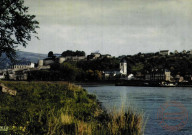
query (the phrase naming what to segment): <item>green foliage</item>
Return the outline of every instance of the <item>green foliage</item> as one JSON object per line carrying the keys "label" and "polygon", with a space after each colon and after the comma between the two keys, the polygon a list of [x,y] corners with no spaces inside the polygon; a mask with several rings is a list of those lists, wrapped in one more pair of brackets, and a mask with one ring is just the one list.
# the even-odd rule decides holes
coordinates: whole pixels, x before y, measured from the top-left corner
{"label": "green foliage", "polygon": [[131,56],[127,56],[126,58],[128,65],[128,73],[138,72],[137,71],[144,73],[149,72],[151,72],[152,69],[168,69],[170,70],[172,75],[174,76],[179,73],[180,75],[184,76],[190,74],[192,74],[192,58],[191,60],[192,55],[190,54],[183,54],[181,53],[169,55],[164,56],[159,54],[160,53],[144,54],[139,53],[139,54]]}
{"label": "green foliage", "polygon": [[9,95],[5,95],[1,94],[0,101],[1,105],[0,125],[6,125],[10,127],[14,126],[18,127],[20,126],[24,127],[28,131],[24,131],[33,134],[44,134],[48,129],[48,123],[47,123],[50,118],[52,112],[55,116],[59,111],[64,110],[61,112],[65,113],[66,108],[70,108],[68,114],[73,115],[75,120],[76,119],[89,120],[94,119],[93,115],[96,110],[99,106],[96,102],[96,99],[91,99],[87,96],[87,92],[81,88],[73,85],[68,84],[70,85],[59,83],[33,82],[32,83],[22,82],[18,83],[14,82],[11,83],[9,82],[4,83],[11,88],[18,91],[17,96],[14,97]]}
{"label": "green foliage", "polygon": [[0,57],[4,52],[8,58],[13,61],[14,60],[16,55],[15,48],[20,45],[26,47],[27,43],[27,41],[30,41],[31,39],[31,35],[33,34],[37,34],[36,29],[37,28],[39,23],[35,20],[35,15],[29,15],[28,12],[28,7],[24,6],[24,0],[1,0],[0,3],[0,34]]}
{"label": "green foliage", "polygon": [[90,61],[80,61],[77,63],[77,67],[83,69],[84,71],[89,70],[97,70],[102,71],[111,69],[115,69],[119,68],[119,66],[120,60],[116,58],[104,58],[102,59],[98,59]]}
{"label": "green foliage", "polygon": [[8,134],[50,134],[56,135],[61,134],[101,134],[114,135],[118,134],[122,135],[125,133],[132,135],[139,135],[141,132],[142,120],[140,116],[136,114],[129,112],[118,115],[114,115],[108,114],[102,110],[94,95],[89,95],[85,90],[78,86],[72,84],[68,84],[64,82],[2,82],[8,87],[12,89],[17,90],[17,96],[11,96],[7,94],[0,94],[0,125],[8,126],[9,128]]}
{"label": "green foliage", "polygon": [[53,51],[51,51],[48,53],[48,57],[52,58],[54,56]]}
{"label": "green foliage", "polygon": [[80,51],[76,50],[78,51],[66,50],[68,51],[64,51],[62,54],[63,57],[68,56],[85,56],[85,52],[84,51]]}
{"label": "green foliage", "polygon": [[65,63],[61,64],[60,70],[63,76],[63,78],[67,77],[69,79],[67,80],[74,81],[76,78],[77,72],[77,68],[74,66],[68,63]]}
{"label": "green foliage", "polygon": [[132,70],[133,72],[142,71],[144,67],[145,66],[141,63],[136,63],[136,64],[132,66]]}
{"label": "green foliage", "polygon": [[61,64],[57,63],[56,63],[51,66],[51,70],[36,70],[28,72],[28,80],[33,80],[50,81],[59,81],[63,80],[68,81],[75,81],[77,77],[80,77],[81,75],[81,70],[77,68],[73,65],[67,62]]}

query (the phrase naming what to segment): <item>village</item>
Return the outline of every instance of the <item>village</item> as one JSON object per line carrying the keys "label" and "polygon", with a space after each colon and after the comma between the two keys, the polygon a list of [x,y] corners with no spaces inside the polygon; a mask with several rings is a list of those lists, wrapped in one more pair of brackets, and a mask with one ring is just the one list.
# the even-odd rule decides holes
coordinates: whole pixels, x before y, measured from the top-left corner
{"label": "village", "polygon": [[[159,68],[154,66],[153,68],[149,68],[149,70],[145,71],[145,73],[137,71],[138,72],[130,72],[128,68],[130,67],[130,64],[127,56],[120,56],[116,58],[110,55],[111,54],[106,54],[104,55],[97,52],[91,54],[86,56],[85,53],[81,53],[79,50],[77,54],[72,54],[72,50],[71,53],[68,49],[64,54],[55,54],[55,55],[50,51],[47,58],[38,61],[37,63],[33,63],[29,61],[25,62],[18,62],[8,67],[10,68],[0,70],[0,79],[3,80],[16,80],[25,81],[29,80],[29,72],[33,73],[35,71],[48,71],[50,70],[52,65],[56,63],[60,64],[68,62],[93,62],[97,60],[101,60],[104,59],[108,60],[113,59],[117,59],[119,60],[119,64],[118,68],[109,68],[105,70],[102,70],[102,71],[98,69],[99,72],[101,77],[100,81],[108,81],[115,80],[119,82],[118,85],[136,85],[134,86],[140,85],[147,86],[151,84],[148,82],[157,82],[156,86],[175,86],[179,83],[183,83],[187,84],[187,83],[192,81],[192,74],[186,74],[183,76],[179,73],[173,76],[169,68]],[[176,51],[170,53],[169,50],[162,50],[156,53],[148,53],[140,54],[142,53],[136,54],[140,56],[138,57],[142,57],[144,58],[151,55],[155,55],[155,57],[168,57],[170,58],[175,56],[176,55],[181,54],[186,55],[191,58],[192,56],[192,51],[184,51],[180,52]],[[123,81],[128,80],[129,83],[128,83]],[[135,82],[139,82],[140,83],[135,83]]]}

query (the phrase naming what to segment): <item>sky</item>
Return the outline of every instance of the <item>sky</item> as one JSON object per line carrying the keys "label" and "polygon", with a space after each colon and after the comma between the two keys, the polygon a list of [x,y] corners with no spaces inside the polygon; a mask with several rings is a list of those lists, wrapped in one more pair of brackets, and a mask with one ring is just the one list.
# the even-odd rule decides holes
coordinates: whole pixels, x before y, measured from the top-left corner
{"label": "sky", "polygon": [[47,54],[50,50],[56,53],[61,53],[66,50],[83,50],[87,54],[98,51],[103,54],[110,54],[114,56],[136,54],[140,52],[146,53],[149,52],[157,52],[161,50],[168,50],[172,51],[177,50],[179,51],[192,49],[192,0],[25,0],[25,5],[29,7],[29,13],[36,15],[36,20],[38,20],[40,24],[40,28],[37,30],[40,40],[33,38],[28,44],[27,48],[19,47],[20,50],[24,51]]}

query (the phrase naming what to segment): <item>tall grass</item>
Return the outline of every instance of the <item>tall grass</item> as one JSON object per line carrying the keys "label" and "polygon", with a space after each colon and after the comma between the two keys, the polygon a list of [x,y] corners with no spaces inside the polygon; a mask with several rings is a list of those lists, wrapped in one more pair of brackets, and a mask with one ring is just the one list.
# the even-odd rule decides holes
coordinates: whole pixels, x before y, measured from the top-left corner
{"label": "tall grass", "polygon": [[2,82],[7,86],[18,91],[18,95],[14,97],[6,94],[0,94],[0,105],[2,109],[0,111],[0,125],[9,125],[9,134],[36,134],[59,135],[139,135],[143,133],[143,115],[134,111],[130,109],[126,111],[123,108],[119,111],[115,111],[115,110],[110,113],[108,113],[102,109],[95,96],[89,94],[83,89],[79,86],[73,85],[75,84],[56,82]]}

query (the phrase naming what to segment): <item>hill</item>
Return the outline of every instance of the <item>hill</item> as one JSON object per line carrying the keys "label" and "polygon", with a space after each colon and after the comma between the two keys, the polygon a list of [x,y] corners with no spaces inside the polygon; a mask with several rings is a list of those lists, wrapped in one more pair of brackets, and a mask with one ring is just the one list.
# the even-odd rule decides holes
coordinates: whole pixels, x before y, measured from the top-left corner
{"label": "hill", "polygon": [[[28,61],[32,62],[37,63],[39,59],[43,59],[47,57],[47,54],[42,54],[30,52],[18,51],[16,52],[17,56],[17,60],[21,61],[23,62]],[[2,69],[8,67],[10,64],[10,60],[6,59],[5,60],[5,55],[3,54],[0,58],[0,69]]]}

